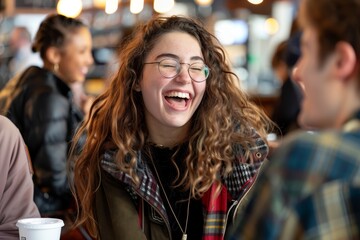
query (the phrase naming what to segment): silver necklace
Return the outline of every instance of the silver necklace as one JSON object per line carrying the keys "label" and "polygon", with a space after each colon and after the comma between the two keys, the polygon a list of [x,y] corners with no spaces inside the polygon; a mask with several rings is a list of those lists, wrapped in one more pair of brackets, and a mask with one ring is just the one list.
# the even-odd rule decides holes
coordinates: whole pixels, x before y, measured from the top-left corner
{"label": "silver necklace", "polygon": [[187,232],[186,234],[187,229],[189,213],[189,210],[191,193],[189,190],[189,194],[187,208],[187,212],[185,225],[185,229],[183,229],[175,214],[174,210],[173,210],[171,205],[164,188],[161,181],[160,177],[156,168],[156,166],[153,161],[152,157],[150,157],[152,163],[154,167],[155,172],[159,182],[159,184],[163,192],[170,209],[179,227],[183,234],[181,240],[187,240]]}

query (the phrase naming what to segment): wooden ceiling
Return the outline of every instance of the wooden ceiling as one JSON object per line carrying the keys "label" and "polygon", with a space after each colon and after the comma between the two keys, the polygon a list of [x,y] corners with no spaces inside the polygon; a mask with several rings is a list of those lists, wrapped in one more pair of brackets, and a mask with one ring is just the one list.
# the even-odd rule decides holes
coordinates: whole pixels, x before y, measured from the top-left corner
{"label": "wooden ceiling", "polygon": [[[244,8],[250,10],[252,13],[257,14],[270,15],[272,11],[272,4],[275,2],[283,1],[292,2],[296,2],[299,0],[263,0],[262,4],[255,5],[248,2],[248,0],[213,0],[213,6],[216,8],[225,8],[231,12],[231,11],[235,9]],[[194,0],[176,0],[177,2],[190,3],[194,4]],[[152,4],[154,0],[145,0],[145,4],[146,3]],[[128,2],[131,0],[127,0]]]}
{"label": "wooden ceiling", "polygon": [[261,4],[255,5],[250,3],[246,0],[226,0],[225,2],[226,6],[229,10],[234,9],[240,8],[244,8],[250,10],[252,13],[257,14],[270,15],[272,10],[272,5],[274,2],[281,1],[294,1],[292,0],[264,0]]}

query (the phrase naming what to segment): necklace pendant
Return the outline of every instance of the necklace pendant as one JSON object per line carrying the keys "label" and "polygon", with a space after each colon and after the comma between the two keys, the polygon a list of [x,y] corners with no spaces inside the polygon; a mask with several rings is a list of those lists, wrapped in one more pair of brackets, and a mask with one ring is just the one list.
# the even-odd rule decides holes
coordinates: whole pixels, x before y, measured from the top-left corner
{"label": "necklace pendant", "polygon": [[187,240],[187,234],[185,233],[183,233],[182,238],[182,240]]}

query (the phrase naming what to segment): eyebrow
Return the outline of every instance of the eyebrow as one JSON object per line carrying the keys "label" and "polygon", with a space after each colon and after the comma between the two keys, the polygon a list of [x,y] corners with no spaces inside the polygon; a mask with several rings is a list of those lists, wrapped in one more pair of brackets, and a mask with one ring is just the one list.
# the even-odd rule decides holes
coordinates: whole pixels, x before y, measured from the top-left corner
{"label": "eyebrow", "polygon": [[[177,55],[169,53],[165,53],[161,54],[157,56],[156,57],[155,59],[163,58],[164,57],[168,57],[176,59],[179,61],[180,61],[180,59]],[[200,60],[204,62],[204,59],[199,56],[193,56],[189,59],[192,60]]]}

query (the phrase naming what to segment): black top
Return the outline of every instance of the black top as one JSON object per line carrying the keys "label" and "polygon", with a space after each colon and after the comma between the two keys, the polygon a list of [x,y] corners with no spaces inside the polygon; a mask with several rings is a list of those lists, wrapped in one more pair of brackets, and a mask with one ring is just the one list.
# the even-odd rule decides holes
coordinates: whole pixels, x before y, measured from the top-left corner
{"label": "black top", "polygon": [[[172,208],[176,215],[176,217],[180,223],[183,230],[185,229],[187,213],[187,209],[189,196],[189,191],[185,191],[180,187],[175,188],[173,183],[177,175],[176,164],[182,174],[185,167],[185,146],[181,147],[175,158],[175,164],[171,159],[171,158],[178,148],[176,147],[172,149],[168,148],[153,146],[153,144],[150,148],[154,163],[159,174],[161,182],[165,190]],[[200,199],[195,199],[191,198],[190,203],[187,230],[188,239],[196,240],[198,239],[202,239],[203,229],[203,217],[202,204]],[[170,208],[163,191],[160,185],[161,196],[163,200],[169,220],[172,233],[172,238],[175,240],[181,240],[183,234]],[[157,179],[157,176],[152,164],[149,164],[154,175]]]}
{"label": "black top", "polygon": [[281,88],[280,96],[277,102],[274,107],[271,117],[272,120],[276,123],[279,128],[277,134],[283,136],[287,134],[291,131],[298,129],[299,127],[297,120],[301,107],[302,94],[300,89],[298,85],[289,78],[284,82]]}

